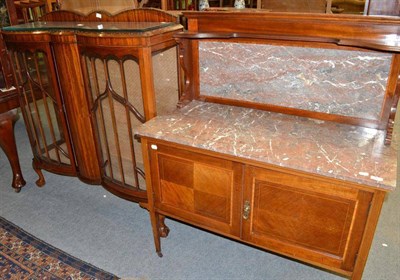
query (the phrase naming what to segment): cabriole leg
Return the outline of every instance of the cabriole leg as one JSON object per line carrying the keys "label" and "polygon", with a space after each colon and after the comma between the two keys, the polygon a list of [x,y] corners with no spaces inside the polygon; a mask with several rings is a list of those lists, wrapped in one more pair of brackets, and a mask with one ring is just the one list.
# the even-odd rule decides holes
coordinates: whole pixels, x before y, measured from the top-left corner
{"label": "cabriole leg", "polygon": [[9,111],[0,115],[0,135],[1,133],[0,141],[0,145],[7,157],[10,163],[12,170],[13,175],[12,186],[17,194],[21,189],[26,183],[22,175],[19,160],[17,149],[15,141],[14,130],[14,125],[18,117],[15,111]]}
{"label": "cabriole leg", "polygon": [[33,158],[32,166],[36,173],[38,174],[39,178],[36,182],[36,184],[38,187],[42,187],[46,183],[45,180],[45,179],[41,170],[38,165],[37,161],[34,159]]}

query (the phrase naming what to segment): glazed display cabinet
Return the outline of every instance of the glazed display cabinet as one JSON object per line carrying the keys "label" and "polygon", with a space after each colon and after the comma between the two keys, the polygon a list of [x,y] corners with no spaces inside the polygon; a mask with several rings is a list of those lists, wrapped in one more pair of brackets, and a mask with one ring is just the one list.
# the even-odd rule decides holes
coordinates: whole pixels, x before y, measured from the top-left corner
{"label": "glazed display cabinet", "polygon": [[134,138],[133,131],[136,127],[159,114],[174,110],[179,99],[177,47],[173,35],[182,29],[176,17],[154,9],[136,9],[113,15],[95,12],[86,16],[68,11],[59,11],[48,14],[39,22],[8,27],[3,33],[12,61],[22,104],[22,108],[34,154],[33,166],[39,175],[38,185],[43,185],[45,181],[40,169],[65,175],[78,176],[82,181],[92,184],[101,184],[115,194],[133,201],[147,201],[143,162],[141,154],[140,142]]}

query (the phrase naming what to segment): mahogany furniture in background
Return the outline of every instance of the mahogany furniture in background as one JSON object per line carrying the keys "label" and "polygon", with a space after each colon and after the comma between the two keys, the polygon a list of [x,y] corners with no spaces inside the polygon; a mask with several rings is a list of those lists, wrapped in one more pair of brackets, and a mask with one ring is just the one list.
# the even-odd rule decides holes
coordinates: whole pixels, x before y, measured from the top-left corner
{"label": "mahogany furniture in background", "polygon": [[21,14],[22,12],[23,22],[26,23],[34,21],[38,21],[39,18],[46,13],[46,2],[44,1],[39,0],[37,1],[18,1],[14,2],[14,4],[17,10],[19,10]]}
{"label": "mahogany furniture in background", "polygon": [[370,15],[385,15],[396,16],[400,16],[400,2],[397,0],[366,0],[366,10],[365,14]]}
{"label": "mahogany furniture in background", "polygon": [[169,115],[156,117],[135,131],[141,138],[147,176],[148,202],[157,254],[161,255],[160,237],[167,237],[168,229],[163,222],[165,215],[246,243],[334,271],[352,279],[361,279],[386,192],[395,188],[397,169],[397,148],[390,145],[400,90],[400,39],[398,34],[399,18],[362,18],[354,16],[288,14],[243,11],[230,12],[186,12],[188,31],[177,35],[185,87],[180,100],[181,109]]}
{"label": "mahogany furniture in background", "polygon": [[13,63],[16,78],[21,97],[21,106],[34,154],[33,167],[39,175],[38,186],[45,184],[41,169],[64,175],[78,176],[82,181],[92,184],[101,184],[114,193],[129,200],[138,201],[147,200],[141,156],[140,143],[133,139],[132,128],[154,117],[159,112],[174,109],[179,97],[176,42],[171,36],[182,29],[177,17],[156,9],[135,9],[112,15],[102,12],[96,12],[86,15],[65,11],[55,11],[44,16],[40,22],[7,28],[2,32]]}
{"label": "mahogany furniture in background", "polygon": [[17,149],[16,144],[14,133],[14,125],[17,120],[19,115],[16,110],[10,110],[10,108],[18,107],[17,92],[14,90],[11,94],[7,94],[7,96],[1,95],[0,98],[0,135],[1,133],[0,142],[0,146],[3,150],[7,157],[10,163],[12,169],[13,177],[11,186],[13,187],[16,192],[20,192],[21,188],[26,184],[21,171]]}
{"label": "mahogany furniture in background", "polygon": [[[15,83],[9,59],[2,36],[0,34],[0,59],[1,73],[0,73],[2,81],[1,86],[2,89],[0,93],[0,145],[9,160],[13,172],[12,186],[16,192],[19,192],[26,183],[24,179],[21,171],[14,133],[14,125],[18,118],[18,115],[15,109],[19,107],[18,94],[16,88],[14,87]],[[6,1],[10,24],[17,24],[17,19],[14,5],[9,6],[11,1]]]}

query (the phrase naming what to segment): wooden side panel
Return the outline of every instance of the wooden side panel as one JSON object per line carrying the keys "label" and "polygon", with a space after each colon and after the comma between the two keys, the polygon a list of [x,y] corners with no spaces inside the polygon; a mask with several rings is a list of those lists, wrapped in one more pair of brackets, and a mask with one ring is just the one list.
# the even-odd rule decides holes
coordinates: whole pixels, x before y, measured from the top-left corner
{"label": "wooden side panel", "polygon": [[353,269],[368,213],[369,204],[372,198],[372,194],[321,180],[316,178],[309,178],[250,167],[247,171],[246,184],[244,199],[249,201],[251,206],[251,213],[249,219],[244,222],[244,239],[268,249],[275,250],[296,258],[312,262],[318,262],[326,266],[342,270],[349,271]]}
{"label": "wooden side panel", "polygon": [[[223,233],[238,236],[239,232],[239,219],[240,215],[238,207],[240,197],[241,165],[228,161],[181,150],[177,150],[161,145],[157,145],[157,151],[152,151],[153,176],[156,177],[153,181],[153,187],[156,194],[156,207],[162,211],[166,211],[176,217],[191,223]],[[157,167],[160,172],[155,172]]]}

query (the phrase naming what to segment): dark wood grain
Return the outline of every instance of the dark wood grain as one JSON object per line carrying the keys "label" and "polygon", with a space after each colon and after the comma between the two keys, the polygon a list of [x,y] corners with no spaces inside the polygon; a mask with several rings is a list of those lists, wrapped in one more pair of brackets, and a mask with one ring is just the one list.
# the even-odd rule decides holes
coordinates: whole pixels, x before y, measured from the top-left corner
{"label": "dark wood grain", "polygon": [[[98,11],[92,12],[87,15],[77,12],[61,10],[59,11],[54,11],[45,15],[40,19],[43,21],[65,21],[88,22],[131,22],[129,21],[138,22],[174,22],[179,23],[179,20],[177,16],[169,14],[164,11],[158,9],[148,8],[144,8],[142,9],[130,9],[113,15],[105,11]],[[101,17],[98,15],[101,14]]]}
{"label": "dark wood grain", "polygon": [[100,170],[98,164],[93,136],[93,129],[90,120],[90,113],[87,106],[83,106],[86,102],[86,94],[84,90],[84,84],[83,77],[80,71],[79,56],[75,35],[71,34],[63,34],[59,35],[52,35],[51,39],[53,43],[54,55],[57,66],[60,86],[62,90],[63,99],[69,124],[69,130],[74,146],[77,164],[79,166],[78,177],[83,181],[93,184],[100,184]]}
{"label": "dark wood grain", "polygon": [[[0,142],[0,146],[3,150],[7,157],[10,163],[13,175],[13,177],[11,185],[17,193],[26,183],[24,179],[21,171],[17,149],[15,140],[14,131],[14,125],[17,119],[18,119],[18,115],[16,111],[11,111],[5,112],[0,109],[0,135],[1,133]],[[4,109],[5,100],[2,100],[2,97],[0,97],[0,104],[4,104],[2,106]]]}
{"label": "dark wood grain", "polygon": [[399,19],[395,17],[363,17],[352,15],[303,14],[299,13],[291,13],[290,15],[283,13],[271,13],[260,10],[243,10],[232,12],[214,11],[205,13],[199,12],[184,11],[183,14],[188,20],[188,31],[207,33],[213,32],[232,33],[276,34],[323,37],[343,39],[355,39],[360,40],[373,38],[384,43],[385,35],[397,34],[397,27],[399,23]]}

